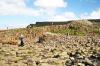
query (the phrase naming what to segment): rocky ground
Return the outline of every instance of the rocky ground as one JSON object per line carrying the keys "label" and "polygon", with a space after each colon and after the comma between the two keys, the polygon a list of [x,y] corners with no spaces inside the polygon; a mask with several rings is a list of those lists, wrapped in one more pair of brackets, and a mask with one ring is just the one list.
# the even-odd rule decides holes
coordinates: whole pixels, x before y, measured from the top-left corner
{"label": "rocky ground", "polygon": [[14,45],[4,44],[0,43],[0,66],[100,66],[100,39],[99,37],[83,36],[73,36],[59,35],[47,33],[47,34],[42,37],[43,39],[43,40],[39,42],[29,43],[24,45],[26,46],[20,47],[18,45]]}

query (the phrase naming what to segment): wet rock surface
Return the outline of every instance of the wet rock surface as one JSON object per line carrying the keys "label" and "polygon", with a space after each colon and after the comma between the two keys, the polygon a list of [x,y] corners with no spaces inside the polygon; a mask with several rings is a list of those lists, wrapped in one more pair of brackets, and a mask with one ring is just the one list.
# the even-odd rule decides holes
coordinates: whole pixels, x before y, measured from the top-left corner
{"label": "wet rock surface", "polygon": [[51,35],[46,34],[44,40],[45,41],[32,43],[28,44],[24,44],[26,45],[22,47],[17,46],[19,45],[14,45],[4,44],[0,43],[0,66],[100,66],[100,38],[98,37],[82,36],[71,36],[59,35],[51,34],[53,35],[49,34]]}

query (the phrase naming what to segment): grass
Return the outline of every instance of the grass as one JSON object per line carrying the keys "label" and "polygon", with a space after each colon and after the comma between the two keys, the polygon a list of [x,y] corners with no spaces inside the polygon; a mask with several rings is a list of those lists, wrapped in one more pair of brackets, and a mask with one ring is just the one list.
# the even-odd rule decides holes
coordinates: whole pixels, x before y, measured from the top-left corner
{"label": "grass", "polygon": [[94,29],[93,32],[99,35],[100,35],[100,30],[96,29]]}
{"label": "grass", "polygon": [[51,30],[52,33],[58,33],[68,35],[77,35],[82,36],[86,34],[86,32],[84,31],[82,31],[78,28],[80,27],[74,27],[76,28],[72,27],[70,28],[64,29],[60,29],[53,31],[55,30]]}
{"label": "grass", "polygon": [[57,30],[53,31],[55,30],[51,30],[52,33],[58,33],[66,35],[71,35],[84,36],[90,33],[94,33],[96,35],[100,35],[100,30],[98,29],[91,29],[87,30],[83,29],[84,30],[75,28],[74,29],[70,28],[66,28],[68,29],[63,29]]}
{"label": "grass", "polygon": [[[93,26],[92,24],[91,26],[80,24],[79,23],[78,24],[75,23],[75,24],[71,24],[66,29],[65,28],[64,29],[62,28],[61,29],[51,30],[52,33],[60,33],[60,34],[64,34],[64,35],[76,35],[76,36],[86,36],[86,35],[90,35],[91,34],[91,35],[94,34],[94,35],[100,35],[100,30],[99,29],[100,27],[96,25]],[[93,33],[91,34],[91,33]]]}

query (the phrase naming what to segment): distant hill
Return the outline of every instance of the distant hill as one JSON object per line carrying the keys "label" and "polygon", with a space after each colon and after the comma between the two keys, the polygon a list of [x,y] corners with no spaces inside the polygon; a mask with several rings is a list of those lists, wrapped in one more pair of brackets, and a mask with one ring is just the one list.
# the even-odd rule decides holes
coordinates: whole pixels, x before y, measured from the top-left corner
{"label": "distant hill", "polygon": [[26,38],[27,42],[35,41],[36,38],[43,35],[45,32],[49,32],[59,34],[69,35],[82,36],[87,36],[85,35],[89,36],[93,36],[97,35],[100,36],[100,21],[99,23],[100,19],[93,19],[91,20],[77,20],[69,21],[59,22],[61,21],[57,22],[38,22],[35,24],[31,24],[27,26],[27,28],[12,29],[8,30],[4,30],[2,31],[1,29],[0,34],[0,39],[1,43],[4,39],[4,43],[6,40],[7,42],[10,41],[16,41],[14,42],[18,41],[18,37],[21,35],[19,34],[23,34]]}
{"label": "distant hill", "polygon": [[100,19],[88,19],[88,21],[100,23]]}
{"label": "distant hill", "polygon": [[[44,26],[57,25],[64,25],[69,23],[73,21],[45,21],[43,22],[36,22],[36,24],[31,24],[26,27],[40,26]],[[89,19],[87,20],[93,23],[96,23],[100,24],[100,19]],[[75,21],[83,21],[81,20],[72,20]]]}

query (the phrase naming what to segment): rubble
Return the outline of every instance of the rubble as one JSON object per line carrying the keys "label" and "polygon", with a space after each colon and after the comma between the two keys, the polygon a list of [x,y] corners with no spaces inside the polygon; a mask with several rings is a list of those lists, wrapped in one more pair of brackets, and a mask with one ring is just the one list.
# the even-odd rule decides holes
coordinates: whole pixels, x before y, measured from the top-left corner
{"label": "rubble", "polygon": [[40,43],[25,44],[25,46],[23,47],[18,47],[17,45],[13,45],[5,44],[0,43],[0,66],[10,66],[8,65],[13,66],[99,66],[100,62],[100,47],[99,43],[100,44],[98,40],[100,39],[99,37],[80,36],[74,36],[58,35],[60,34],[56,35],[57,34],[51,35],[49,34],[48,36],[47,33],[43,39],[46,40]]}

